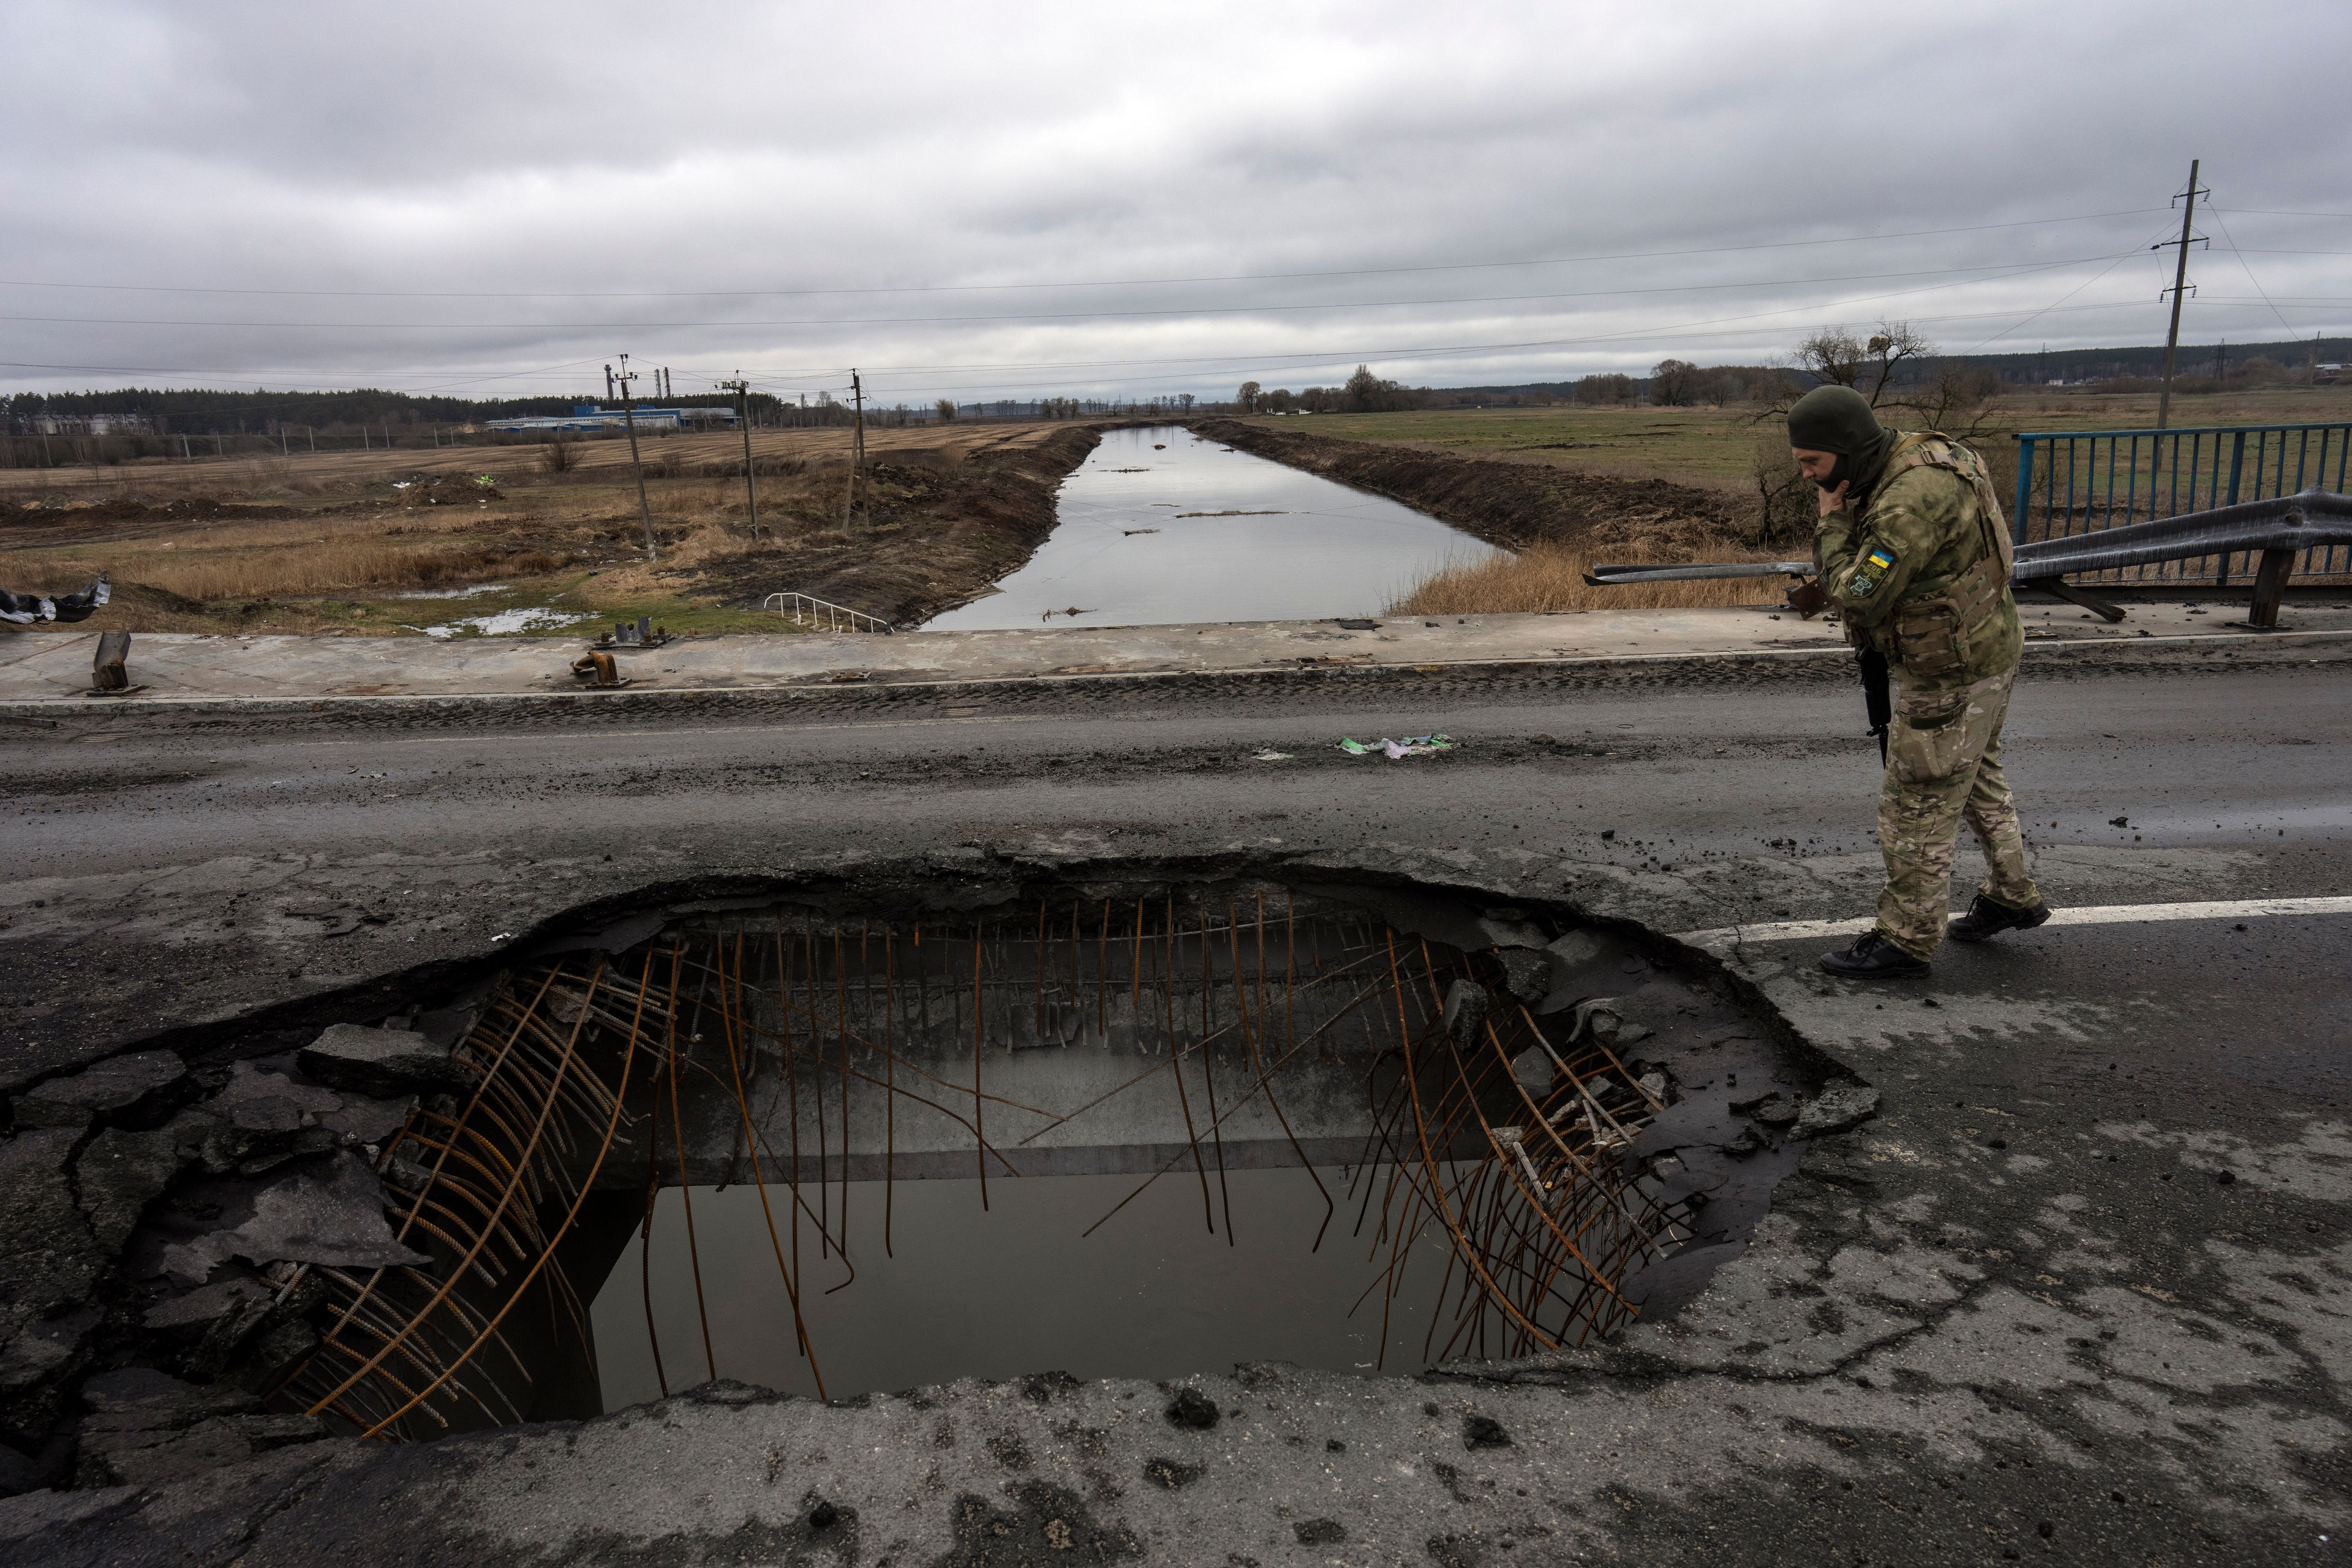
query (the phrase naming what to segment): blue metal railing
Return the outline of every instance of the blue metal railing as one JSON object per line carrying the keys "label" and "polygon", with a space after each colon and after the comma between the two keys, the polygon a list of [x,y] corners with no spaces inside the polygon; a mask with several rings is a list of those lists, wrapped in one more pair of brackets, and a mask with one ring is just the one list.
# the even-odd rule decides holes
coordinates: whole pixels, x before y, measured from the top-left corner
{"label": "blue metal railing", "polygon": [[[2289,494],[2312,487],[2343,492],[2352,447],[2352,420],[2335,423],[2194,427],[2165,430],[2054,431],[2021,434],[2012,527],[2017,543],[2064,537]],[[2228,583],[2232,574],[2252,571],[2252,557],[2242,552],[2084,574],[2089,581],[2115,583],[2184,581]],[[2326,546],[2306,551],[2296,570],[2299,576],[2352,572],[2352,547]]]}

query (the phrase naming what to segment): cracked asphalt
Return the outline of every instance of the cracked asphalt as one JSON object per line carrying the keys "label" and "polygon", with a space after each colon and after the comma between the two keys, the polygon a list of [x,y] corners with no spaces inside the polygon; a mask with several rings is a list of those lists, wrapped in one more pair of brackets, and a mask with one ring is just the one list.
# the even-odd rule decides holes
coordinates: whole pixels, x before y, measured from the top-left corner
{"label": "cracked asphalt", "polygon": [[[2332,1561],[2352,1523],[2349,916],[2336,913],[2052,928],[1940,955],[1931,980],[1861,991],[1810,967],[1821,940],[1737,942],[1722,962],[1798,1032],[1885,1093],[1879,1119],[1810,1147],[1748,1245],[1682,1309],[1599,1350],[1372,1381],[1282,1367],[1205,1368],[1192,1381],[1223,1413],[1206,1430],[1167,1418],[1173,1388],[1130,1382],[963,1384],[826,1406],[723,1384],[605,1418],[391,1449],[312,1443],[173,1487],[34,1495],[0,1503],[12,1563],[314,1562],[348,1552],[391,1563],[1889,1563]],[[1843,670],[1714,665],[1644,673],[1166,682],[562,713],[11,721],[0,808],[12,852],[0,939],[16,999],[0,1047],[11,1088],[147,1039],[236,1053],[456,978],[540,932],[664,898],[915,871],[962,877],[1117,858],[1421,879],[1671,932],[1866,913],[1875,885],[1874,765]],[[2072,906],[2336,895],[2352,884],[2352,647],[2252,642],[2229,649],[2029,661],[2010,723],[2010,764],[2044,889]],[[1462,749],[1400,763],[1347,757],[1336,740],[1444,730]]]}

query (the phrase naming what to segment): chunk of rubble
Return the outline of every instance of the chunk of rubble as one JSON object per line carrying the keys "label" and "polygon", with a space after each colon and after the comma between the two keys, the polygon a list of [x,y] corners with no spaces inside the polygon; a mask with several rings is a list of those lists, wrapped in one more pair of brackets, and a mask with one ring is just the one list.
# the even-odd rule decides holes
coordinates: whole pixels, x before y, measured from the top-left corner
{"label": "chunk of rubble", "polygon": [[238,1214],[225,1206],[221,1216],[232,1223],[163,1248],[161,1261],[166,1274],[190,1283],[204,1283],[217,1265],[236,1257],[258,1266],[280,1261],[344,1268],[421,1266],[430,1259],[396,1241],[383,1210],[383,1189],[374,1171],[354,1154],[341,1151],[321,1163],[307,1162],[245,1192]]}
{"label": "chunk of rubble", "polygon": [[1847,1131],[1876,1116],[1882,1094],[1875,1086],[1847,1080],[1830,1083],[1802,1109],[1787,1136],[1792,1140],[1803,1140]]}
{"label": "chunk of rubble", "polygon": [[470,1088],[473,1077],[443,1047],[423,1034],[350,1024],[333,1025],[297,1054],[297,1065],[310,1076],[331,1087],[377,1098],[394,1098],[413,1091]]}
{"label": "chunk of rubble", "polygon": [[82,1384],[81,1397],[90,1413],[80,1424],[77,1480],[79,1486],[156,1485],[248,1458],[257,1452],[331,1436],[322,1422],[309,1415],[264,1414],[252,1393],[227,1385],[198,1386],[146,1367],[127,1367],[98,1374]]}
{"label": "chunk of rubble", "polygon": [[136,1121],[162,1109],[171,1091],[188,1076],[184,1061],[173,1051],[160,1049],[130,1053],[102,1061],[80,1071],[48,1080],[25,1092],[16,1100],[15,1114],[18,1127],[85,1127],[96,1121]]}
{"label": "chunk of rubble", "polygon": [[1490,994],[1484,987],[1468,979],[1455,979],[1449,987],[1444,1002],[1442,1018],[1443,1027],[1458,1047],[1466,1049],[1473,1048],[1479,1030],[1485,1026],[1491,1003]]}

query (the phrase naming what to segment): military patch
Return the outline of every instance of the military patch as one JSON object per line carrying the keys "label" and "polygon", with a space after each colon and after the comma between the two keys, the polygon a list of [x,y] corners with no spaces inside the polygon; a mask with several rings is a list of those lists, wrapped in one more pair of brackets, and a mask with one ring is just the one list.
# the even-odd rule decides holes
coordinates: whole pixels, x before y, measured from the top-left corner
{"label": "military patch", "polygon": [[1883,548],[1874,548],[1865,558],[1865,567],[1882,573],[1894,563],[1894,556]]}
{"label": "military patch", "polygon": [[1866,596],[1874,592],[1879,584],[1879,578],[1864,571],[1857,574],[1850,580],[1849,590],[1853,596]]}

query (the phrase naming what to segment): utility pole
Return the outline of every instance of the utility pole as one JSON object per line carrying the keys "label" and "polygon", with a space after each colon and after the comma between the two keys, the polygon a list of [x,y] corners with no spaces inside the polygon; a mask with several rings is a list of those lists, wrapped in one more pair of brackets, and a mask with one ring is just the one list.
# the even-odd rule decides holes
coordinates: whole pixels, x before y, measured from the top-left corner
{"label": "utility pole", "polygon": [[2192,160],[2187,189],[2179,199],[2183,201],[2183,222],[2179,239],[2153,245],[2150,249],[2161,249],[2167,245],[2178,245],[2176,280],[2170,290],[2171,310],[2156,429],[2161,431],[2167,428],[2183,300],[2188,288],[2186,278],[2187,251],[2190,245],[2201,240],[2192,233],[2193,210],[2196,199],[2201,193],[2198,185],[2200,160]]}
{"label": "utility pole", "polygon": [[865,451],[863,437],[862,386],[858,372],[853,367],[853,400],[855,408],[850,456],[850,475],[843,509],[843,525],[845,530],[850,524],[853,500],[856,497],[860,485]]}
{"label": "utility pole", "polygon": [[637,375],[627,368],[628,355],[619,355],[621,368],[617,375],[608,363],[606,367],[608,388],[618,385],[635,479],[649,563],[658,558],[640,458],[629,386]]}
{"label": "utility pole", "polygon": [[748,382],[740,377],[740,369],[737,379],[718,384],[722,390],[734,390],[739,395],[739,421],[742,436],[746,473],[747,500],[750,512],[750,526],[753,539],[757,539],[759,528],[748,399]]}

